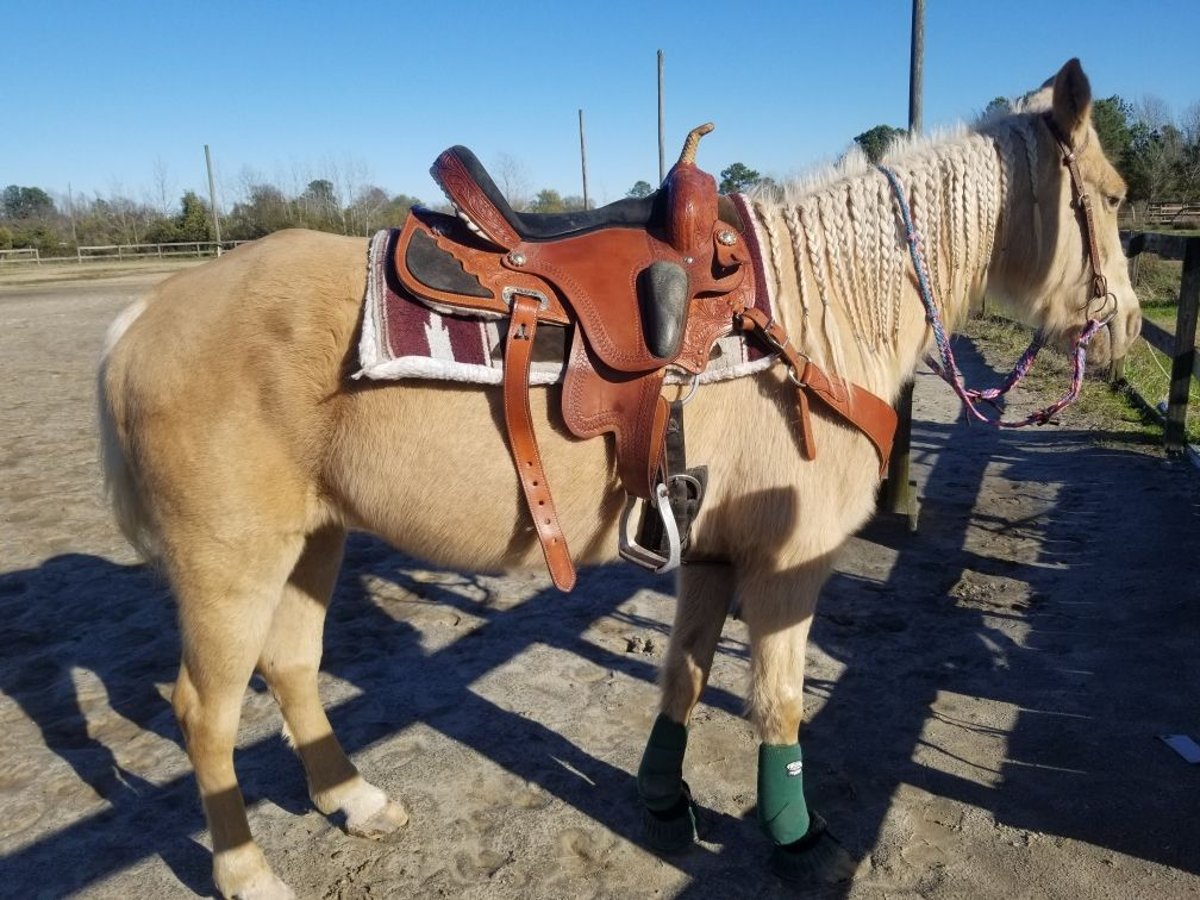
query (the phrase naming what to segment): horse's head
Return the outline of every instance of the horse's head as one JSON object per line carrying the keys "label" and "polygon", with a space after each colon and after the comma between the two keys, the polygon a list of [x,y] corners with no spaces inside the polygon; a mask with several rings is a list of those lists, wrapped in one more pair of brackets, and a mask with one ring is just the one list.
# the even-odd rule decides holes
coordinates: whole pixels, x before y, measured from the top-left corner
{"label": "horse's head", "polygon": [[1094,362],[1123,357],[1140,331],[1141,315],[1118,234],[1117,212],[1125,194],[1125,182],[1105,156],[1091,119],[1091,87],[1078,60],[1073,58],[1038,92],[1021,104],[1013,120],[998,122],[994,129],[1003,147],[1007,143],[1009,196],[1003,242],[990,285],[1059,342],[1073,342],[1091,319],[1107,324],[1090,346]]}

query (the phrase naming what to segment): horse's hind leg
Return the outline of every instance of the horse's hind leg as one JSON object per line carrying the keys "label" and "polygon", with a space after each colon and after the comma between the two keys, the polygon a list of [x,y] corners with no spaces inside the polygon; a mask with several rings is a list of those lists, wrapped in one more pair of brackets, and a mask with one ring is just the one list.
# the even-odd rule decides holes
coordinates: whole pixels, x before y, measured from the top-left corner
{"label": "horse's hind leg", "polygon": [[728,566],[687,566],[681,572],[675,618],[661,680],[661,705],[639,767],[638,790],[645,812],[643,820],[647,842],[660,850],[678,850],[690,844],[694,837],[694,815],[682,776],[682,765],[687,743],[687,728],[692,712],[704,689],[733,592],[734,570]]}
{"label": "horse's hind leg", "polygon": [[324,621],[342,558],[345,530],[331,526],[309,535],[303,553],[286,583],[257,666],[283,710],[288,737],[302,759],[313,804],[324,814],[343,816],[347,831],[358,836],[380,837],[401,827],[409,820],[404,808],[361,777],[340,746],[318,696],[318,670],[321,657]]}
{"label": "horse's hind leg", "polygon": [[255,900],[292,897],[292,892],[273,873],[251,835],[234,768],[233,754],[244,693],[263,647],[286,580],[301,552],[302,538],[257,532],[253,541],[208,540],[196,534],[168,556],[168,568],[178,601],[183,659],[172,702],[185,737],[188,755],[195,773],[213,845],[213,878],[222,895]]}

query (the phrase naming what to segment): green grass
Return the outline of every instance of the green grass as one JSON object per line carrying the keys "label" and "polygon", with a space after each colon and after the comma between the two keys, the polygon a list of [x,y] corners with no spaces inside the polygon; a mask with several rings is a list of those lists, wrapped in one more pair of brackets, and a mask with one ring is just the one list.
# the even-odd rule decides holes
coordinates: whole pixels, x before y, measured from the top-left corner
{"label": "green grass", "polygon": [[[1064,424],[1122,433],[1126,438],[1162,445],[1164,425],[1133,396],[1133,391],[1152,407],[1165,398],[1169,379],[1161,373],[1160,364],[1169,371],[1169,362],[1140,339],[1125,361],[1125,386],[1112,387],[1101,372],[1090,373],[1077,402],[1058,416]],[[988,347],[990,358],[1010,366],[1027,347],[1032,333],[1027,327],[1002,317],[987,315],[970,318],[961,333]],[[1040,352],[1036,365],[1020,387],[1014,391],[1013,415],[1032,408],[1034,402],[1022,400],[1022,389],[1043,394],[1038,406],[1061,395],[1069,386],[1072,370],[1071,356],[1052,347],[1046,347]],[[1188,441],[1200,443],[1200,386],[1193,380],[1187,420]]]}

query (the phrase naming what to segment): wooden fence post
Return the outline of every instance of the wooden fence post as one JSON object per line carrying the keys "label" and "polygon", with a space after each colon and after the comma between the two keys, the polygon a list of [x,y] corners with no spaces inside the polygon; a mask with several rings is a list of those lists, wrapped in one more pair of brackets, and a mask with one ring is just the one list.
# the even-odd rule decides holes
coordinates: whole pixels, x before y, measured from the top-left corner
{"label": "wooden fence post", "polygon": [[1200,238],[1192,237],[1187,240],[1184,255],[1175,337],[1175,346],[1165,427],[1165,447],[1168,453],[1184,453],[1187,447],[1186,418],[1190,386],[1196,366],[1196,347],[1197,313],[1200,306]]}

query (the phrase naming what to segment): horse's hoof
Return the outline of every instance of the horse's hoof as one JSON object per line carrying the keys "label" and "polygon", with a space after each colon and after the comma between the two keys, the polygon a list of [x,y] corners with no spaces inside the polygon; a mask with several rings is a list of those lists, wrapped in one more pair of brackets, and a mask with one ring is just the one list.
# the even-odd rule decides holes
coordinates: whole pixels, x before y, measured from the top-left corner
{"label": "horse's hoof", "polygon": [[382,808],[366,819],[361,821],[347,820],[346,829],[350,835],[375,840],[381,840],[403,828],[409,821],[408,813],[400,803],[389,799]]}
{"label": "horse's hoof", "polygon": [[296,900],[296,895],[283,881],[268,871],[264,877],[259,878],[232,894],[233,900]]}
{"label": "horse's hoof", "polygon": [[220,895],[231,900],[295,900],[295,895],[287,885],[272,872],[258,846],[251,842],[213,854],[213,881]]}
{"label": "horse's hoof", "polygon": [[234,900],[296,900],[296,896],[289,887],[278,878],[273,875],[262,882],[251,884],[234,895]]}
{"label": "horse's hoof", "polygon": [[685,781],[681,795],[674,806],[665,811],[657,812],[642,805],[642,820],[644,841],[653,849],[660,852],[669,853],[681,852],[689,848],[696,839],[696,807],[689,788]]}
{"label": "horse's hoof", "polygon": [[811,884],[831,884],[851,880],[857,868],[855,861],[848,851],[828,832],[826,820],[812,812],[810,826],[805,836],[790,844],[773,847],[771,859],[771,868],[775,875],[788,882]]}

